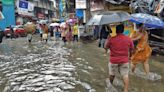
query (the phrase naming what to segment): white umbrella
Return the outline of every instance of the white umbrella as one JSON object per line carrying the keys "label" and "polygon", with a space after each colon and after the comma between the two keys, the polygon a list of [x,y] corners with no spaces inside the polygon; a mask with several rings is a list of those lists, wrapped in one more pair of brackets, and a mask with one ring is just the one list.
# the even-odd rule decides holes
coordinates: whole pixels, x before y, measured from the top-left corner
{"label": "white umbrella", "polygon": [[40,20],[39,23],[42,24],[47,24],[48,22],[48,20]]}
{"label": "white umbrella", "polygon": [[126,12],[120,11],[109,11],[107,12],[103,12],[105,13],[98,14],[92,17],[87,24],[88,25],[101,25],[113,23],[118,22],[122,22],[128,20],[129,20],[130,16],[130,14]]}
{"label": "white umbrella", "polygon": [[65,28],[66,28],[66,23],[64,22],[60,24],[60,27]]}
{"label": "white umbrella", "polygon": [[51,23],[50,26],[56,27],[61,25],[58,23]]}

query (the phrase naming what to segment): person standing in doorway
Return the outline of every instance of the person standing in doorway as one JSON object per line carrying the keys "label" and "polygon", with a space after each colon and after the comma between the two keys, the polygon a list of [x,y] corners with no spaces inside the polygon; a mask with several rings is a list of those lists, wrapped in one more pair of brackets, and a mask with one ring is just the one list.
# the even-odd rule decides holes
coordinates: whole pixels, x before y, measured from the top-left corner
{"label": "person standing in doorway", "polygon": [[109,71],[109,75],[110,83],[113,84],[113,80],[114,80],[116,74],[119,72],[123,78],[124,84],[124,92],[128,92],[129,78],[129,57],[131,54],[129,56],[129,52],[132,53],[134,48],[134,45],[132,40],[128,37],[123,34],[124,29],[124,25],[123,24],[119,24],[121,25],[116,26],[116,32],[118,34],[114,37],[109,37],[107,40],[105,47],[106,49],[110,49],[110,54]]}

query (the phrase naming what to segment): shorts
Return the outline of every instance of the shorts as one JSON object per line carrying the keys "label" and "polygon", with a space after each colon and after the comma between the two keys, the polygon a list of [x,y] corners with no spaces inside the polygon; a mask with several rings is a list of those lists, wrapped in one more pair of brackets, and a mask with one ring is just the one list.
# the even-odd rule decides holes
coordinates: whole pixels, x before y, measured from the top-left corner
{"label": "shorts", "polygon": [[27,36],[27,40],[32,40],[32,34],[28,34]]}
{"label": "shorts", "polygon": [[120,76],[128,75],[129,73],[129,63],[119,64],[112,64],[110,62],[108,68],[109,66],[109,75],[115,75],[119,73],[122,75]]}
{"label": "shorts", "polygon": [[78,43],[78,35],[74,35],[73,38],[74,43],[76,40]]}
{"label": "shorts", "polygon": [[48,34],[43,34],[42,36],[43,40],[47,40],[48,38]]}

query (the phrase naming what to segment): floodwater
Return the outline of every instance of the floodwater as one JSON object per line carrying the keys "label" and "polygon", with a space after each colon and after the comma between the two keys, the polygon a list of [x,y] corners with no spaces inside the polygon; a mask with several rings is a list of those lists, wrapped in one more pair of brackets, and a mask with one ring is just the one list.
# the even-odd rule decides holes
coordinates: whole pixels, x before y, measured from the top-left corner
{"label": "floodwater", "polygon": [[[57,43],[51,39],[46,45],[44,42],[38,42],[37,36],[30,45],[26,42],[26,38],[22,38],[10,40],[10,39],[5,40],[0,46],[0,92],[123,92],[123,84],[122,80],[120,76],[116,77],[113,87],[107,87],[108,83],[108,63],[109,59],[108,56],[104,56],[104,50],[97,47],[97,42],[88,42],[83,43],[83,42],[72,44],[68,44],[63,46],[61,42]],[[135,74],[130,73],[130,83],[129,92],[164,92],[164,87],[163,89],[164,83],[164,61],[163,63],[164,57],[162,56],[152,56],[150,60],[150,70],[151,72],[150,77],[146,77],[142,69],[142,65],[139,65],[137,69]]]}

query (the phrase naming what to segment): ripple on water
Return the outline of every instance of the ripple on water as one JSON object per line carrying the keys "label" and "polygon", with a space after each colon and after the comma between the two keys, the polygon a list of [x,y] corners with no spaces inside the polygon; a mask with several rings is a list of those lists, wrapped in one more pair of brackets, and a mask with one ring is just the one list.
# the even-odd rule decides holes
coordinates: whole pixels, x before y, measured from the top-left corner
{"label": "ripple on water", "polygon": [[[0,55],[0,57],[2,60],[6,60],[3,62],[1,60],[0,68],[0,72],[4,74],[6,79],[8,80],[7,84],[4,89],[3,92],[63,92],[66,90],[75,89],[76,85],[81,85],[90,92],[95,92],[95,90],[91,88],[92,87],[88,84],[80,81],[77,82],[75,77],[74,76],[74,72],[76,71],[76,67],[70,62],[69,63],[68,59],[64,57],[68,57],[72,51],[72,50],[62,47],[58,46],[60,47],[49,47],[49,49],[44,52],[40,54],[29,54],[26,56],[20,55],[22,56],[12,55],[10,56]],[[88,67],[88,69],[92,69],[92,67]],[[29,49],[26,47],[24,47],[24,49]],[[2,80],[1,82],[0,80],[0,86],[1,84]],[[80,59],[78,60],[82,60],[84,59]]]}

